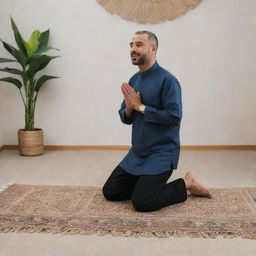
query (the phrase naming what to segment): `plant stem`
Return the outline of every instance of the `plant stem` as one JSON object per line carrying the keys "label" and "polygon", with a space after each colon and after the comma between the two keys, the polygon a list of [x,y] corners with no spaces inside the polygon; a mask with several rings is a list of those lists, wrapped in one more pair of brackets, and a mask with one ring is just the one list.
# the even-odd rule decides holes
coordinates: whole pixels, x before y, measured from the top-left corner
{"label": "plant stem", "polygon": [[37,100],[38,92],[37,92],[35,97],[34,100],[34,106],[33,111],[35,111],[35,108]]}
{"label": "plant stem", "polygon": [[25,128],[27,130],[34,130],[34,108],[33,91],[33,81],[32,79],[28,82],[27,86],[26,95],[26,112],[25,119],[26,123]]}
{"label": "plant stem", "polygon": [[20,89],[19,89],[22,99],[25,109],[26,109],[26,106],[24,98],[22,93]]}

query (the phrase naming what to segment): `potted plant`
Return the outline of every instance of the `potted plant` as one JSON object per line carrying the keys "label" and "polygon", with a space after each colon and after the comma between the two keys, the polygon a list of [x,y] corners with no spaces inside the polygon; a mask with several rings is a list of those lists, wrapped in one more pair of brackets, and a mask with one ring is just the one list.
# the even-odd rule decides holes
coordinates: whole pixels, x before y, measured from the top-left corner
{"label": "potted plant", "polygon": [[38,78],[37,73],[45,68],[51,60],[60,56],[49,56],[44,53],[51,49],[59,50],[48,46],[49,34],[49,29],[43,32],[36,30],[32,33],[28,41],[24,40],[13,19],[11,17],[11,23],[18,49],[0,39],[4,47],[14,58],[10,59],[8,58],[0,58],[0,63],[15,62],[19,64],[21,68],[15,68],[11,67],[0,68],[0,71],[12,74],[12,76],[1,78],[0,81],[11,83],[17,87],[21,96],[25,111],[25,128],[18,131],[19,151],[21,155],[33,156],[34,155],[42,155],[44,147],[43,144],[43,129],[34,128],[34,123],[35,109],[39,91],[46,81],[57,77],[55,76],[43,75]]}

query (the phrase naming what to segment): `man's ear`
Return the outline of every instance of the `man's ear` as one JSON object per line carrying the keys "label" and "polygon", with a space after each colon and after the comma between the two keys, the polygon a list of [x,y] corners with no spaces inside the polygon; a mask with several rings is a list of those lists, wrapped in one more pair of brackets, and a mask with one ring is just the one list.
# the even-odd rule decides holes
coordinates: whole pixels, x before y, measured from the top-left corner
{"label": "man's ear", "polygon": [[157,51],[157,46],[154,44],[152,44],[152,52],[156,53]]}

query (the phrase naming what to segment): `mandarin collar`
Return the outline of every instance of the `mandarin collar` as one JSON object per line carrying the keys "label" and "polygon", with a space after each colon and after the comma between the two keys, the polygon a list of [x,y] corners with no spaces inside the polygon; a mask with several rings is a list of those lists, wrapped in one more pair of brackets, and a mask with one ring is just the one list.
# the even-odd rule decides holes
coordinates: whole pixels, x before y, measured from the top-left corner
{"label": "mandarin collar", "polygon": [[159,67],[159,63],[158,65],[157,60],[150,68],[145,71],[141,72],[139,72],[142,77],[144,77],[149,74],[153,72],[155,69]]}

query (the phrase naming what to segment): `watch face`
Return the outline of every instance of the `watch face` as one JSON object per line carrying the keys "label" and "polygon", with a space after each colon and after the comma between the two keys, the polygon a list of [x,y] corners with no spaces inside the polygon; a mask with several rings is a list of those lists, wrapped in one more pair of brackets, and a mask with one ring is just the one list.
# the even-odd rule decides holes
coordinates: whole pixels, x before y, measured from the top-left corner
{"label": "watch face", "polygon": [[141,109],[139,110],[143,112],[145,109],[145,107],[146,106],[142,105],[138,108]]}

